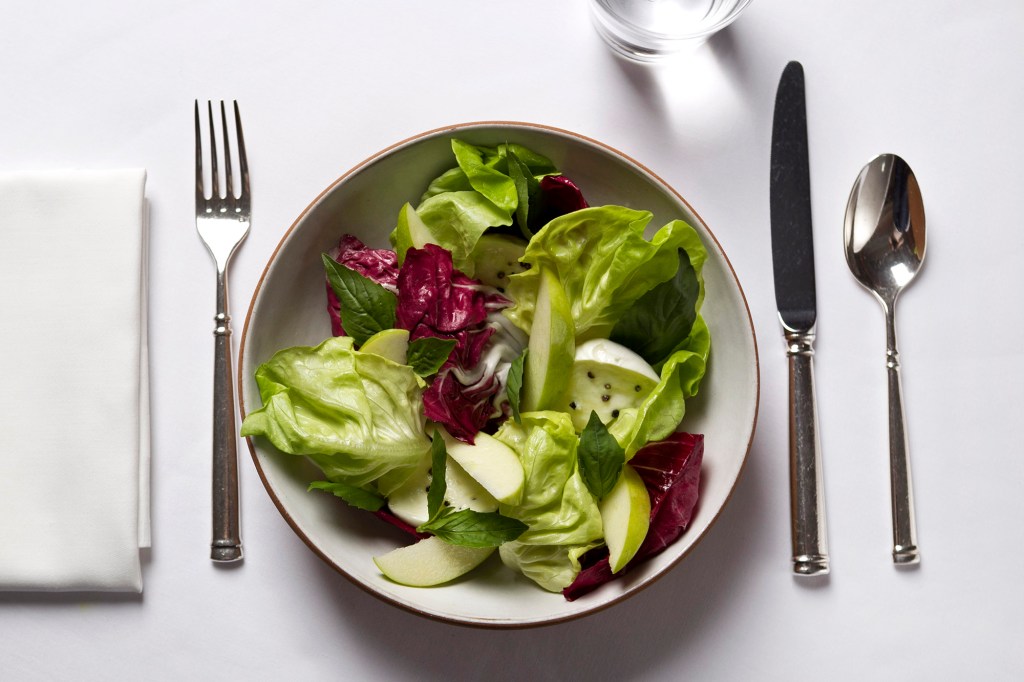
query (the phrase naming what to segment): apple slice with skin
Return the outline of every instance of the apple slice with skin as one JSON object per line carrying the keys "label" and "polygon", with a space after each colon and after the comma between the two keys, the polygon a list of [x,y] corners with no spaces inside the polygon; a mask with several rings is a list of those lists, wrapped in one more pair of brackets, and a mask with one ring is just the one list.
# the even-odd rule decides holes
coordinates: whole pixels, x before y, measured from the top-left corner
{"label": "apple slice with skin", "polygon": [[499,292],[504,293],[509,284],[509,276],[525,271],[526,266],[518,261],[525,253],[526,244],[524,240],[504,234],[483,234],[472,251],[474,266],[474,278],[487,285],[497,288]]}
{"label": "apple slice with skin", "polygon": [[380,556],[374,557],[373,561],[386,577],[399,584],[415,587],[428,587],[443,584],[463,575],[477,566],[495,551],[493,547],[481,548],[459,546],[447,543],[434,535],[419,541],[415,544],[398,548]]}
{"label": "apple slice with skin", "polygon": [[[415,528],[429,520],[427,492],[431,482],[430,458],[428,456],[410,477],[398,487],[387,494],[389,508],[393,514]],[[456,510],[467,509],[482,512],[493,512],[498,510],[498,503],[490,493],[461,467],[449,453],[446,465],[446,489],[445,502]]]}
{"label": "apple slice with skin", "polygon": [[409,331],[402,329],[386,329],[372,335],[360,348],[361,352],[376,354],[399,364],[406,364],[409,341]]}
{"label": "apple slice with skin", "polygon": [[521,500],[525,479],[525,473],[521,462],[515,451],[500,441],[484,433],[475,434],[475,443],[471,445],[458,440],[441,430],[449,457],[456,462],[477,482],[500,503],[509,504],[518,504]]}
{"label": "apple slice with skin", "polygon": [[540,280],[524,371],[522,406],[523,411],[534,411],[552,409],[558,407],[568,386],[575,350],[575,333],[570,306],[561,282],[553,271],[541,265]]}
{"label": "apple slice with skin", "polygon": [[626,463],[616,484],[598,505],[604,528],[605,541],[609,550],[609,560],[612,573],[616,573],[622,569],[636,553],[646,536],[649,528],[651,508],[649,495],[641,477],[630,465]]}
{"label": "apple slice with skin", "polygon": [[395,231],[395,240],[394,245],[400,259],[404,259],[405,252],[410,248],[422,248],[428,243],[436,242],[429,229],[410,204],[406,203],[402,207],[399,213],[397,225]]}

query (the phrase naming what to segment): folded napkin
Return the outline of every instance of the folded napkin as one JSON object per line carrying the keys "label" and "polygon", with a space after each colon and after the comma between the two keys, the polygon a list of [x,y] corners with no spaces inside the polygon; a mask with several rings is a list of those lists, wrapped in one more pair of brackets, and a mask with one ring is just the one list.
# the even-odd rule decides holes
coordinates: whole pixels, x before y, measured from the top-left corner
{"label": "folded napkin", "polygon": [[146,238],[145,170],[36,172],[0,175],[0,355],[3,365],[0,409],[0,590],[37,591],[142,591],[140,548],[149,546],[149,398],[146,326]]}

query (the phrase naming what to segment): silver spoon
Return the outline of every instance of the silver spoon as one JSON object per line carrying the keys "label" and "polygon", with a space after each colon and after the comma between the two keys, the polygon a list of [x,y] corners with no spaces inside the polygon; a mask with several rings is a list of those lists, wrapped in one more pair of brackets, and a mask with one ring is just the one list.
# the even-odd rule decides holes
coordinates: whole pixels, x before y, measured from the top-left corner
{"label": "silver spoon", "polygon": [[918,184],[912,170],[901,157],[883,153],[864,167],[853,186],[846,210],[844,236],[846,258],[854,277],[879,299],[885,312],[886,326],[889,406],[890,462],[893,532],[893,559],[896,564],[917,564],[920,559],[917,543],[911,476],[902,394],[899,354],[897,350],[895,320],[895,302],[902,289],[914,279],[924,260],[926,243],[924,207]]}

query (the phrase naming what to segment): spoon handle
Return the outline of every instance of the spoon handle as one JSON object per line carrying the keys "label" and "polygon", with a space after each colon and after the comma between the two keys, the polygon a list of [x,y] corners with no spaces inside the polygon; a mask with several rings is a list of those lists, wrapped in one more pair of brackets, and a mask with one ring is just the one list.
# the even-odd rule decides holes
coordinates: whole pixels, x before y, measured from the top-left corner
{"label": "spoon handle", "polygon": [[820,446],[813,367],[813,343],[815,336],[813,329],[802,332],[786,329],[785,334],[789,364],[789,435],[792,556],[794,574],[808,576],[829,574],[829,567]]}
{"label": "spoon handle", "polygon": [[917,543],[910,461],[908,456],[909,448],[903,403],[899,354],[897,349],[895,325],[895,304],[890,302],[885,308],[887,344],[886,359],[889,402],[890,471],[893,540],[893,562],[901,565],[918,564],[920,559]]}

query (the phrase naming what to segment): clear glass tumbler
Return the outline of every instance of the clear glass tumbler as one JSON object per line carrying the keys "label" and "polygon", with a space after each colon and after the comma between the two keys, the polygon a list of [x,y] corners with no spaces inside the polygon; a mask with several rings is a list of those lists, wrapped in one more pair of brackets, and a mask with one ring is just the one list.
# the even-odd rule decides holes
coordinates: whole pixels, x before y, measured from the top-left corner
{"label": "clear glass tumbler", "polygon": [[590,0],[597,31],[615,51],[628,58],[639,61],[656,61],[679,51],[688,45],[697,44],[733,22],[752,0]]}

